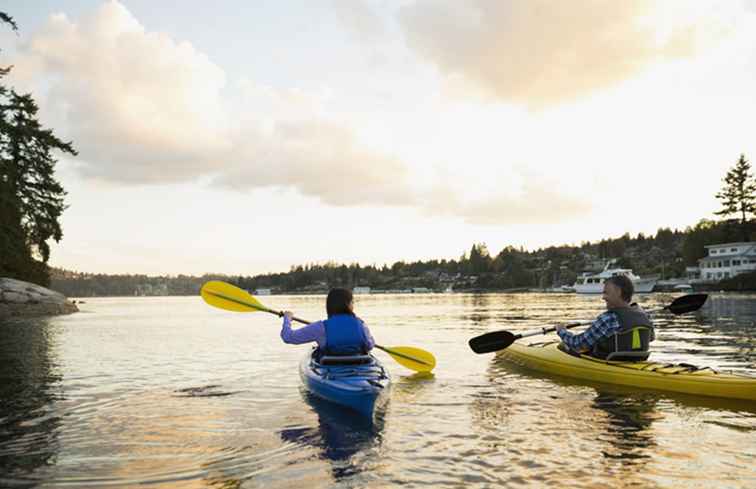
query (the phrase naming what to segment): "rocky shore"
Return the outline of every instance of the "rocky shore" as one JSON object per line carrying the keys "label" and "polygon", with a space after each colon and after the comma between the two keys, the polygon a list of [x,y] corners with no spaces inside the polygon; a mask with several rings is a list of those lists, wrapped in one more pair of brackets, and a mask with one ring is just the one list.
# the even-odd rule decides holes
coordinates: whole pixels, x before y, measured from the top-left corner
{"label": "rocky shore", "polygon": [[65,314],[69,314],[78,311],[78,307],[62,294],[38,285],[10,278],[0,278],[0,318],[35,316]]}

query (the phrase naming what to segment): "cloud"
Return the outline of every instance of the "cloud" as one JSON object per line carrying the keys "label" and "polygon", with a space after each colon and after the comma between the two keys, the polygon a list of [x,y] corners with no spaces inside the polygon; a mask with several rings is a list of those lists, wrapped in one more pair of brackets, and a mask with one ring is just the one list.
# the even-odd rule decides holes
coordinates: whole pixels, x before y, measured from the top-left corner
{"label": "cloud", "polygon": [[362,0],[332,0],[332,4],[335,12],[342,22],[351,32],[356,38],[368,42],[375,42],[385,37],[386,30],[382,20],[371,8],[367,3]]}
{"label": "cloud", "polygon": [[707,2],[678,2],[578,0],[566,2],[546,0],[473,0],[462,2],[451,0],[419,0],[400,11],[399,20],[410,48],[437,65],[451,86],[459,90],[475,91],[502,100],[539,107],[577,98],[597,90],[610,87],[638,74],[654,62],[690,57],[707,45],[728,34],[729,7],[716,3],[709,9]]}
{"label": "cloud", "polygon": [[342,126],[321,121],[280,122],[264,138],[255,132],[243,132],[236,135],[237,141],[236,147],[242,157],[232,165],[216,180],[216,184],[242,190],[257,186],[295,186],[302,194],[319,198],[325,203],[338,206],[349,206],[373,204],[384,205],[411,205],[415,201],[406,183],[408,178],[406,166],[400,160],[361,148],[350,130]]}
{"label": "cloud", "polygon": [[51,17],[45,27],[20,46],[13,82],[33,91],[38,98],[44,116],[63,138],[72,140],[80,155],[74,162],[80,174],[117,183],[150,184],[187,181],[212,175],[217,183],[241,189],[264,186],[289,187],[335,205],[370,203],[391,205],[410,202],[410,194],[403,179],[407,171],[399,160],[362,147],[355,133],[319,116],[319,97],[261,86],[247,79],[236,85],[239,103],[229,107],[222,93],[226,88],[225,72],[187,42],[176,42],[165,34],[148,32],[121,3],[111,0],[77,24],[61,13]]}
{"label": "cloud", "polygon": [[[480,192],[470,201],[470,185],[458,174],[445,176],[454,185],[444,185],[443,179],[423,181],[405,159],[381,148],[381,142],[363,140],[357,128],[335,118],[327,109],[333,94],[327,86],[315,93],[262,85],[246,78],[228,86],[224,71],[188,42],[178,42],[162,32],[148,32],[120,2],[108,1],[86,18],[74,22],[61,13],[50,18],[44,28],[19,46],[13,82],[31,90],[40,103],[44,120],[64,139],[71,139],[81,155],[74,160],[75,170],[85,176],[123,185],[146,185],[200,180],[242,192],[257,188],[291,189],[332,206],[412,206],[430,215],[459,217],[477,224],[544,222],[574,218],[590,211],[589,204],[562,191],[539,175],[521,174],[516,185],[504,191]],[[356,19],[351,22],[373,37],[385,35],[377,20],[365,5],[337,2],[340,15]],[[438,145],[447,157],[464,162],[467,169],[480,164],[480,155],[458,140],[459,153],[450,154],[443,138],[458,139],[468,133],[454,130],[437,141],[417,143]],[[448,29],[466,29],[467,4],[458,4],[460,24],[447,24]],[[484,167],[471,173],[479,181],[477,189],[494,179]]]}
{"label": "cloud", "polygon": [[64,136],[73,140],[81,156],[77,159],[82,173],[88,176],[124,182],[149,183],[184,180],[204,173],[215,166],[210,155],[228,148],[229,143],[222,130],[225,115],[222,110],[220,92],[226,82],[224,72],[188,43],[177,43],[163,34],[147,32],[121,4],[111,0],[77,25],[62,14],[54,15],[43,29],[20,47],[21,56],[17,63],[18,69],[13,75],[22,83],[30,84],[35,94],[42,93],[43,113]]}
{"label": "cloud", "polygon": [[[501,175],[489,175],[490,179],[501,181],[499,191],[483,190],[474,198],[461,199],[455,182],[446,177],[439,184],[435,185],[423,196],[423,207],[427,215],[451,216],[461,218],[466,222],[477,225],[530,224],[552,224],[573,220],[591,213],[596,202],[588,195],[577,196],[570,192],[560,189],[560,182],[555,178],[536,174],[524,168],[505,178]],[[509,180],[518,180],[519,184],[509,185]]]}

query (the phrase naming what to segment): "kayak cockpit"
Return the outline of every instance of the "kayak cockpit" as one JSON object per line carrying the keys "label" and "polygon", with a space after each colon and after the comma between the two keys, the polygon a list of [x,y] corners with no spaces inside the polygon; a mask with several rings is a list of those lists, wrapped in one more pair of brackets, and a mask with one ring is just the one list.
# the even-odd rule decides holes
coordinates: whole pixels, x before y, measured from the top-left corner
{"label": "kayak cockpit", "polygon": [[324,365],[363,365],[372,363],[376,360],[370,355],[352,355],[344,356],[324,355],[317,358],[317,363]]}

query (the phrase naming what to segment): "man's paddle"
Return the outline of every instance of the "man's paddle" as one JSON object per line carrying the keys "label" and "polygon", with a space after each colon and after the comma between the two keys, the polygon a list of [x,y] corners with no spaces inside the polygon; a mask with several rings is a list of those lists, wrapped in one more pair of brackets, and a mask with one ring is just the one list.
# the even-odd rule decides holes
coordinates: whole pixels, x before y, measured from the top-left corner
{"label": "man's paddle", "polygon": [[[517,334],[512,333],[508,331],[499,331],[487,333],[473,338],[469,340],[469,346],[477,354],[493,352],[507,348],[517,339],[548,333],[556,330],[556,325],[539,329]],[[708,294],[691,294],[677,298],[670,304],[662,308],[647,311],[647,313],[654,313],[666,310],[676,315],[682,314],[700,309],[707,300]],[[594,321],[586,320],[566,324],[564,328],[572,328],[577,326],[590,324]]]}
{"label": "man's paddle", "polygon": [[[209,281],[202,286],[201,296],[208,304],[221,309],[238,312],[248,312],[261,311],[270,313],[283,317],[283,312],[268,308],[247,292],[233,285],[220,281]],[[387,353],[400,364],[412,370],[419,372],[431,372],[436,364],[435,358],[430,352],[417,348],[404,346],[392,347],[386,347],[376,344],[375,347]],[[293,316],[292,320],[305,324],[310,322]]]}

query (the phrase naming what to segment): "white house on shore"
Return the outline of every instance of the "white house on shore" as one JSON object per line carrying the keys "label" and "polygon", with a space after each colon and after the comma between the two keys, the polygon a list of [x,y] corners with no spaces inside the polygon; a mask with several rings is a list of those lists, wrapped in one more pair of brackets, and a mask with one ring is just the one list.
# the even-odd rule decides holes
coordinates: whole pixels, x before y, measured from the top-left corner
{"label": "white house on shore", "polygon": [[720,280],[733,277],[746,272],[756,271],[756,242],[737,242],[704,246],[709,254],[706,257],[699,259],[700,281],[709,281]]}

